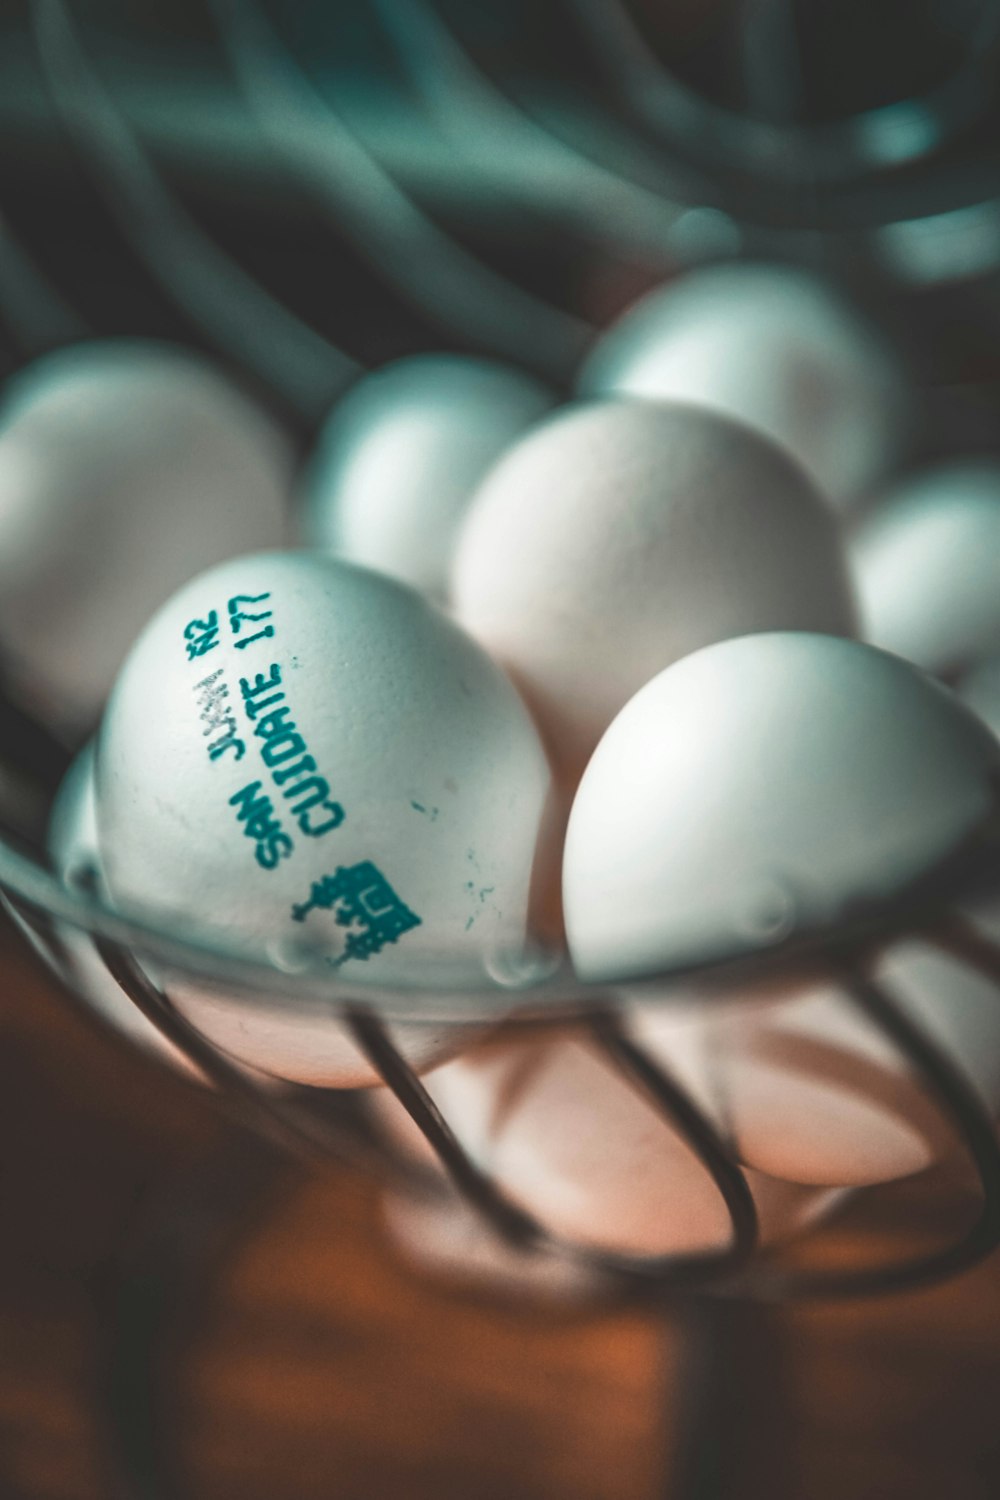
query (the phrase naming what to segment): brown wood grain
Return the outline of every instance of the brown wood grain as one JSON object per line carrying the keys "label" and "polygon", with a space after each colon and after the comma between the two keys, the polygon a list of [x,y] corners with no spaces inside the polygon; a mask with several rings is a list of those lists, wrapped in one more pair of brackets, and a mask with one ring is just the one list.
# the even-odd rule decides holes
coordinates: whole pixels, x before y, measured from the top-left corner
{"label": "brown wood grain", "polygon": [[[678,1344],[645,1315],[489,1300],[419,1277],[389,1248],[374,1182],[340,1167],[307,1172],[291,1164],[270,1174],[268,1191],[243,1204],[227,1254],[194,1303],[177,1308],[184,1335],[169,1393],[170,1439],[188,1495],[249,1497],[458,1496],[578,1497],[582,1500],[646,1500],[667,1458],[660,1395]],[[0,1257],[0,1494],[104,1500],[111,1464],[100,1413],[101,1302],[93,1292],[158,1197],[184,1208],[185,1173],[194,1191],[210,1157],[236,1161],[261,1149],[205,1094],[94,1031],[51,986],[14,935],[4,930],[0,951],[4,980],[0,1043],[5,1234]]]}
{"label": "brown wood grain", "polygon": [[[751,1318],[719,1344],[714,1407],[700,1429],[686,1318],[495,1295],[415,1272],[392,1247],[384,1229],[378,1186],[358,1171],[284,1163],[228,1117],[215,1100],[95,1030],[50,983],[16,935],[0,931],[0,1176],[4,1217],[0,1246],[0,1496],[14,1500],[106,1500],[113,1492],[116,1448],[105,1418],[108,1335],[123,1265],[150,1269],[141,1252],[152,1230],[212,1249],[200,1278],[176,1286],[165,1309],[161,1434],[185,1500],[351,1500],[375,1495],[390,1500],[686,1500],[683,1440],[694,1433],[701,1495],[726,1500],[839,1500],[845,1496],[897,1500],[986,1500],[1000,1494],[1000,1265],[996,1259],[943,1288],[869,1304],[799,1308]],[[828,1264],[911,1247],[963,1209],[959,1197],[918,1184],[898,1186],[842,1220],[824,1243]]]}

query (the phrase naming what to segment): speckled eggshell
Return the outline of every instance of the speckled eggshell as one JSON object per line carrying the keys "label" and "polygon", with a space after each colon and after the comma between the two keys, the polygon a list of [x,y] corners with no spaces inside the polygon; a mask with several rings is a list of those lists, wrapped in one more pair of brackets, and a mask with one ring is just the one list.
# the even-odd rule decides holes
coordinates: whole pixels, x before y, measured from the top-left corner
{"label": "speckled eggshell", "polygon": [[854,623],[853,600],[836,521],[802,470],[766,439],[716,413],[689,406],[615,400],[576,406],[538,426],[493,469],[478,492],[461,533],[453,576],[456,617],[505,664],[531,704],[559,771],[572,782],[613,717],[641,686],[672,662],[711,642],[760,630],[782,628],[851,633]]}
{"label": "speckled eggshell", "polygon": [[454,542],[461,519],[479,481],[506,448],[555,403],[554,395],[527,374],[492,361],[447,355],[423,355],[397,361],[362,378],[336,406],[320,436],[302,495],[302,532],[307,543],[398,578],[437,598],[445,597]]}
{"label": "speckled eggshell", "polygon": [[293,456],[291,445],[272,420],[202,357],[170,346],[138,340],[112,340],[75,345],[40,358],[5,384],[0,412],[0,647],[20,688],[48,721],[72,728],[94,722],[129,646],[148,617],[177,587],[207,566],[250,549],[280,545],[285,535]]}
{"label": "speckled eggshell", "polygon": [[863,633],[871,642],[910,659],[928,671],[944,673],[967,667],[981,657],[1000,649],[1000,464],[989,459],[940,467],[913,475],[885,494],[860,525],[851,541],[850,557],[858,589]]}
{"label": "speckled eggshell", "polygon": [[850,507],[894,462],[905,420],[906,397],[899,362],[880,335],[832,288],[801,270],[766,264],[735,264],[695,271],[644,297],[600,338],[581,372],[580,391],[584,396],[629,395],[648,399],[696,401],[749,424],[785,446],[809,471],[825,494],[840,508]]}
{"label": "speckled eggshell", "polygon": [[[243,1061],[296,1081],[325,1084],[369,1083],[373,1073],[334,1020],[335,998],[359,987],[408,985],[439,971],[454,983],[483,984],[488,966],[522,950],[536,845],[550,781],[545,757],[526,711],[503,673],[467,636],[415,592],[382,576],[315,553],[271,553],[242,558],[203,575],[163,607],[138,640],[116,684],[97,745],[98,834],[108,887],[117,905],[204,940],[232,938],[293,967],[298,954],[331,965],[331,1016],[298,1011],[278,993],[264,1008],[241,1004],[213,987],[170,984],[170,995],[206,1035]],[[417,1066],[441,1056],[451,1028],[412,1024],[395,1032]]]}
{"label": "speckled eggshell", "polygon": [[779,632],[718,643],[675,664],[636,694],[609,729],[585,772],[572,809],[565,848],[563,887],[568,938],[575,964],[583,978],[601,982],[745,954],[798,931],[831,927],[866,905],[892,899],[933,870],[982,829],[994,810],[1000,748],[988,731],[951,693],[902,660],[860,643],[804,633]]}
{"label": "speckled eggshell", "polygon": [[[731,1217],[708,1172],[674,1128],[603,1057],[583,1030],[568,1029],[536,1038],[496,1040],[434,1070],[424,1082],[471,1158],[520,1206],[532,1214],[552,1234],[578,1248],[625,1256],[673,1256],[721,1251],[731,1242]],[[786,1236],[831,1205],[833,1196],[777,1182],[752,1171],[747,1174],[760,1217],[762,1240],[767,1244]],[[392,1098],[380,1094],[377,1104],[391,1131],[418,1157],[429,1159],[429,1147]]]}

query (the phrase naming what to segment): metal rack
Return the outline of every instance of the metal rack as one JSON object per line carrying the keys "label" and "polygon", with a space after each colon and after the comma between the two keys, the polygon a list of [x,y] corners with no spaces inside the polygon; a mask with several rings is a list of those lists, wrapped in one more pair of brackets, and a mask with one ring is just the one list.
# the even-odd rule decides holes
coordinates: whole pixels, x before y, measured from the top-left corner
{"label": "metal rack", "polygon": [[[686,1289],[770,1300],[878,1295],[933,1283],[973,1265],[1000,1244],[1000,1148],[994,1123],[962,1072],[873,975],[878,954],[887,945],[916,935],[996,982],[1000,1004],[1000,945],[983,937],[956,912],[970,899],[1000,887],[997,852],[987,841],[962,882],[949,869],[884,912],[867,912],[837,932],[799,936],[741,961],[698,969],[700,982],[745,980],[748,985],[822,960],[847,999],[895,1048],[903,1064],[935,1104],[975,1175],[982,1200],[977,1217],[949,1244],[895,1264],[816,1273],[783,1269],[779,1258],[759,1255],[756,1206],[732,1144],[656,1055],[631,1036],[607,991],[561,976],[516,990],[464,988],[421,1005],[419,994],[332,982],[321,968],[290,975],[252,956],[185,945],[175,934],[138,925],[59,886],[38,854],[15,850],[9,837],[0,847],[0,885],[10,909],[59,973],[65,923],[87,928],[109,974],[167,1040],[216,1086],[242,1119],[275,1144],[304,1157],[357,1157],[392,1174],[408,1168],[357,1110],[356,1097],[335,1089],[295,1087],[263,1091],[245,1071],[206,1041],[147,974],[143,955],[152,954],[176,976],[226,981],[236,1005],[267,1006],[269,990],[286,1005],[344,1028],[427,1141],[452,1185],[504,1241],[528,1254],[543,1248],[576,1263],[628,1296],[655,1299]],[[513,1035],[581,1024],[611,1069],[627,1080],[694,1153],[714,1184],[730,1216],[731,1243],[719,1252],[658,1258],[625,1257],[559,1241],[539,1219],[526,1212],[474,1161],[412,1067],[391,1040],[387,1024],[401,1016],[439,1021],[448,1011]],[[659,1003],[669,1005],[669,991],[691,974],[656,975],[654,991]]]}
{"label": "metal rack", "polygon": [[[556,177],[617,197],[616,251],[628,253],[631,232],[659,234],[659,254],[675,267],[685,258],[677,229],[691,211],[731,216],[725,174],[678,164],[685,119],[700,121],[689,140],[731,170],[790,178],[788,230],[829,178],[830,194],[821,223],[798,223],[812,242],[830,240],[833,181],[893,179],[899,164],[846,150],[873,135],[871,118],[819,128],[762,119],[755,125],[695,96],[659,64],[622,3],[598,9],[582,0],[572,6],[584,45],[606,36],[604,59],[637,122],[653,99],[670,104],[665,153],[640,142],[633,177],[618,170],[607,147],[604,104],[595,104],[594,142],[587,152],[565,139],[476,58],[455,20],[427,0],[379,0],[372,12],[407,76],[440,125],[480,113],[505,144],[542,153]],[[853,1007],[890,1040],[951,1125],[978,1177],[984,1205],[977,1221],[950,1246],[905,1265],[820,1277],[759,1270],[754,1200],[729,1142],[658,1061],[627,1032],[613,1003],[562,974],[516,997],[499,990],[460,1003],[513,1025],[582,1023],[609,1066],[629,1081],[684,1139],[709,1174],[731,1218],[732,1244],[720,1253],[650,1263],[588,1253],[592,1268],[646,1293],[699,1284],[770,1297],[878,1292],[944,1276],[988,1253],[1000,1237],[1000,1164],[992,1124],[966,1081],[872,976],[874,960],[885,941],[919,930],[1000,984],[1000,957],[986,942],[946,915],[956,896],[953,874],[944,870],[938,888],[913,893],[913,906],[867,915],[850,930],[810,937]],[[586,324],[464,247],[415,202],[290,49],[258,0],[213,0],[207,10],[253,119],[324,213],[373,259],[376,270],[401,296],[473,345],[539,362],[551,374],[568,373],[587,336]],[[51,102],[94,176],[131,251],[204,337],[310,422],[359,371],[359,363],[287,308],[223,250],[180,203],[100,73],[93,40],[68,0],[33,0],[34,39]],[[178,963],[181,970],[230,982],[249,1004],[276,983],[294,1004],[328,1005],[427,1139],[452,1181],[506,1241],[526,1248],[549,1241],[546,1229],[516,1205],[471,1160],[423,1085],[390,1040],[379,998],[322,996],[328,978],[263,971],[253,959],[192,948],[170,933],[144,930],[58,886],[37,851],[0,843],[0,888],[40,945],[58,964],[60,922],[89,926],[108,972],[152,1023],[269,1136],[308,1153],[343,1150],[348,1110],[301,1088],[261,1097],[247,1074],[212,1048],[151,982],[135,954]],[[988,84],[997,61],[997,25],[976,24],[962,73],[918,104],[938,125],[924,135],[921,154],[931,165],[971,124],[949,101],[1000,111]],[[52,781],[65,757],[24,712],[11,700],[5,715],[9,751]],[[779,950],[751,957],[744,967],[751,981],[797,956]],[[732,219],[740,242],[771,230]],[[578,207],[575,232],[587,232],[586,213]],[[881,218],[891,221],[897,206],[886,197]],[[967,73],[979,79],[972,93],[959,87]],[[422,1002],[402,996],[408,1015]]]}
{"label": "metal rack", "polygon": [[[855,1010],[890,1043],[944,1118],[978,1184],[979,1210],[948,1244],[892,1264],[811,1272],[759,1250],[756,1206],[731,1142],[656,1056],[632,1037],[606,990],[589,990],[561,971],[516,991],[497,986],[436,999],[449,1017],[489,1016],[512,1035],[578,1023],[604,1059],[686,1143],[709,1175],[730,1218],[730,1243],[719,1252],[632,1260],[559,1241],[476,1163],[389,1035],[386,1022],[425,1003],[412,995],[334,985],[322,970],[288,975],[249,953],[210,949],[126,919],[60,883],[10,807],[0,831],[0,890],[15,919],[65,984],[65,924],[89,933],[106,970],[150,1022],[219,1089],[221,1102],[283,1154],[359,1159],[392,1182],[415,1171],[374,1128],[354,1099],[336,1091],[296,1087],[261,1092],[251,1077],[207,1042],[149,977],[149,964],[223,983],[251,1007],[278,987],[289,1003],[344,1027],[429,1144],[444,1172],[427,1189],[449,1182],[492,1231],[527,1258],[545,1252],[592,1272],[608,1297],[721,1308],[813,1298],[870,1297],[932,1284],[975,1264],[1000,1244],[1000,1159],[995,1124],[965,1077],[873,975],[883,946],[916,934],[991,979],[1000,995],[1000,951],[954,914],[972,894],[1000,887],[997,850],[985,847],[959,877],[951,868],[892,908],[860,914],[852,924],[749,956],[735,971],[753,982],[819,956]],[[904,151],[891,108],[822,130],[793,129],[773,119],[750,123],[681,89],[643,45],[624,6],[574,1],[582,43],[597,37],[611,84],[586,121],[495,73],[434,0],[379,0],[372,6],[448,156],[467,110],[478,111],[487,134],[534,169],[507,183],[509,207],[571,245],[595,245],[610,259],[668,273],[700,261],[744,253],[769,254],[887,283],[933,281],[943,266],[937,253],[910,254],[964,214],[972,214],[978,270],[1000,266],[1000,200],[995,197],[996,146],[981,126],[999,111],[996,35],[984,30],[961,75],[918,104],[923,130]],[[566,387],[591,330],[577,309],[455,235],[439,204],[424,207],[402,161],[360,131],[331,82],[308,74],[257,0],[212,0],[211,13],[261,139],[269,141],[304,199],[357,248],[400,302],[451,342],[516,358]],[[81,24],[71,0],[34,0],[35,37],[51,104],[108,206],[129,252],[177,311],[179,319],[309,430],[366,362],[342,348],[340,336],[300,316],[217,241],[180,197],[100,67],[100,41]],[[158,1499],[181,1492],[181,1482],[159,1465],[153,1419],[162,1318],[149,1299],[149,1244],[139,1268],[126,1266],[110,1302],[109,1424],[120,1443],[124,1493]],[[87,325],[32,259],[30,247],[10,239],[0,262],[0,309],[30,284],[32,316],[9,326],[26,354],[87,333]],[[47,800],[67,758],[13,698],[0,705],[4,759]],[[161,1225],[154,1235],[153,1276],[175,1283],[197,1274],[206,1247],[165,1248]],[[451,207],[476,175],[454,150]],[[130,1390],[147,1403],[136,1439]],[[658,993],[686,976],[660,975]],[[448,273],[426,274],[437,256]],[[714,1494],[701,1478],[690,1493]],[[385,251],[396,236],[404,253]]]}

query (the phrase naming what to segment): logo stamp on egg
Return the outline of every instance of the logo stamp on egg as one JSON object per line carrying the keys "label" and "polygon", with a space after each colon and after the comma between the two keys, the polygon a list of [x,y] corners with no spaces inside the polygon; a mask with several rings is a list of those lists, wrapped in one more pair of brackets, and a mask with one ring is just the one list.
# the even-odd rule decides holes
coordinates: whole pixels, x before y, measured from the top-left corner
{"label": "logo stamp on egg", "polygon": [[394,944],[405,933],[422,924],[421,919],[404,904],[379,869],[369,860],[349,867],[339,866],[333,875],[325,876],[313,883],[308,901],[292,907],[292,920],[303,923],[314,909],[333,911],[337,925],[352,929],[347,934],[344,953],[333,962],[336,967],[352,958],[366,961],[388,944]]}

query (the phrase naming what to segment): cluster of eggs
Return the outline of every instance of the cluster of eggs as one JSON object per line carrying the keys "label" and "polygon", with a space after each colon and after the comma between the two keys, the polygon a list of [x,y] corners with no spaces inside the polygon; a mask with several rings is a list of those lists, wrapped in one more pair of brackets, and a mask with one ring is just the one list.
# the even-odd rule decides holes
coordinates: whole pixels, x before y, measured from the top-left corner
{"label": "cluster of eggs", "polygon": [[[841,1189],[915,1173],[950,1149],[948,1131],[893,1049],[818,969],[720,994],[693,977],[658,1004],[650,976],[688,972],[836,924],[920,884],[990,827],[999,768],[1000,592],[992,587],[991,528],[1000,527],[1000,473],[983,464],[924,475],[873,501],[901,460],[908,407],[906,382],[890,346],[840,296],[802,272],[742,265],[694,272],[644,299],[598,341],[568,405],[515,369],[451,355],[414,357],[362,378],[335,409],[302,479],[294,480],[289,445],[250,401],[194,356],[136,344],[83,346],[49,357],[13,382],[0,417],[1,635],[8,673],[49,717],[85,721],[111,689],[98,734],[62,788],[51,829],[52,856],[66,881],[95,880],[109,904],[196,940],[252,943],[281,970],[324,961],[338,985],[414,988],[413,1017],[389,1028],[473,1159],[556,1234],[610,1251],[657,1256],[724,1247],[731,1231],[723,1202],[691,1148],[573,1026],[515,1037],[420,1017],[435,984],[477,987],[543,941],[618,1005],[629,1029],[721,1128],[746,1171],[767,1240],[806,1222]],[[378,1081],[345,1023],[281,1002],[243,1004],[216,984],[154,972],[180,1013],[227,1055],[266,1078],[349,1088]],[[878,969],[995,1113],[1000,1107],[1000,1012],[993,986],[916,937],[885,949]],[[163,1046],[78,937],[71,942],[79,982],[111,1018],[154,1046]],[[393,1098],[376,1089],[387,1128],[421,1152]],[[930,674],[962,675],[957,696]]]}

